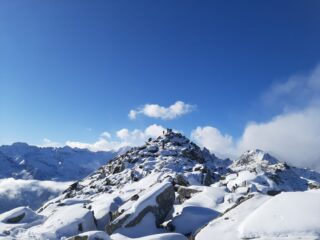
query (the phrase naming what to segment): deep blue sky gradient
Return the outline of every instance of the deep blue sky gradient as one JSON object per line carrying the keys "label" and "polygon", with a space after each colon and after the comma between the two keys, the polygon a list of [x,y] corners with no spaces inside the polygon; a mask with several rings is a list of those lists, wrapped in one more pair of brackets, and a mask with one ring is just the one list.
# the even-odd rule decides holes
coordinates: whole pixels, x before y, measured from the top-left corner
{"label": "deep blue sky gradient", "polygon": [[[21,141],[39,144],[44,137],[63,142],[67,140],[94,141],[102,131],[114,132],[124,127],[131,129],[144,128],[153,123],[180,129],[187,133],[197,126],[212,125],[229,134],[239,136],[247,121],[265,121],[282,110],[276,107],[267,107],[261,103],[261,96],[274,82],[284,81],[293,74],[308,72],[320,61],[320,1],[190,1],[186,0],[140,1],[106,1],[102,0],[88,1],[48,1],[1,0],[0,5],[0,144]],[[136,121],[128,120],[128,111],[146,103],[155,103],[165,106],[172,104],[177,100],[197,105],[197,111],[168,122],[140,116]]]}

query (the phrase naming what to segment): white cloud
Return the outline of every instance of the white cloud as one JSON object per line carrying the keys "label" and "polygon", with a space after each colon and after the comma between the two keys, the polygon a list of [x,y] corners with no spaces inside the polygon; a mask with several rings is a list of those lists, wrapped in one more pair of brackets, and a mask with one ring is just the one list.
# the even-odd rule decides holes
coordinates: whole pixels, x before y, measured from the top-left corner
{"label": "white cloud", "polygon": [[101,139],[102,138],[109,139],[111,138],[111,134],[108,132],[106,131],[100,134]]}
{"label": "white cloud", "polygon": [[320,64],[319,64],[310,72],[306,74],[295,75],[291,76],[288,80],[284,82],[280,82],[273,84],[271,88],[263,95],[263,101],[269,105],[275,105],[283,108],[289,110],[296,109],[294,110],[306,108],[315,102],[319,102],[320,96]]}
{"label": "white cloud", "polygon": [[66,141],[66,145],[71,147],[74,148],[88,149],[95,152],[98,151],[110,151],[119,149],[121,147],[118,142],[112,141],[108,141],[107,139],[103,138],[100,137],[96,142],[92,143],[86,143],[74,141]]}
{"label": "white cloud", "polygon": [[174,119],[190,112],[194,110],[195,109],[195,105],[191,105],[183,102],[182,101],[178,101],[168,107],[164,107],[157,104],[146,104],[142,107],[134,110],[130,110],[129,114],[128,115],[131,120],[136,119],[137,115],[141,114],[152,118],[159,118],[165,120],[169,120]]}
{"label": "white cloud", "polygon": [[262,149],[271,153],[277,157],[292,164],[303,167],[307,166],[312,168],[315,167],[320,170],[320,109],[312,107],[301,111],[290,113],[282,114],[265,123],[251,123],[246,127],[242,136],[237,143],[237,148],[238,152],[242,152],[248,149],[253,149],[257,148]]}
{"label": "white cloud", "polygon": [[123,140],[128,138],[130,134],[129,135],[129,130],[125,128],[123,129],[122,129],[118,131],[117,132],[116,134],[118,138],[122,139]]}
{"label": "white cloud", "polygon": [[132,146],[137,146],[143,144],[149,137],[155,138],[162,134],[162,132],[166,129],[159,125],[154,124],[149,126],[144,130],[135,129],[131,131],[128,129],[124,128],[116,132],[116,139],[112,139],[111,133],[106,132],[102,133],[97,141],[93,143],[87,143],[72,141],[67,141],[65,145],[75,148],[84,148],[88,149],[92,151],[109,151],[118,150],[123,147]]}
{"label": "white cloud", "polygon": [[198,127],[191,132],[191,138],[202,147],[205,147],[216,154],[220,157],[230,157],[234,156],[235,152],[235,150],[233,144],[233,138],[227,134],[223,135],[218,129],[211,126],[207,126],[203,127]]}
{"label": "white cloud", "polygon": [[165,128],[159,125],[155,124],[154,124],[152,125],[151,125],[145,129],[145,135],[151,137],[156,138],[164,133],[162,132],[165,131]]}
{"label": "white cloud", "polygon": [[136,119],[137,113],[138,115],[138,110],[130,110],[129,115],[128,113],[129,118],[133,120]]}

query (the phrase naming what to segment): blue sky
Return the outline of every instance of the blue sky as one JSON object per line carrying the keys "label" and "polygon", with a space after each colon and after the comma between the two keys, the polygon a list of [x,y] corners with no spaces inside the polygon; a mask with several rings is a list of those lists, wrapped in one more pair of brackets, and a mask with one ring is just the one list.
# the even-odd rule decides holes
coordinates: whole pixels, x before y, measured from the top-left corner
{"label": "blue sky", "polygon": [[[183,130],[187,135],[198,126],[211,126],[235,139],[240,138],[249,122],[266,122],[286,111],[288,104],[294,97],[286,96],[281,104],[277,101],[265,101],[265,97],[278,84],[284,84],[294,75],[309,76],[320,61],[320,1],[135,1],[20,1],[2,0],[0,6],[0,144],[22,141],[40,145],[44,138],[61,143],[71,140],[90,143],[97,140],[102,132],[107,131],[113,135],[120,129],[144,129],[152,124]],[[129,111],[151,104],[167,107],[179,100],[194,107],[191,111],[169,121],[139,114],[134,121],[128,117]],[[291,105],[290,110],[311,104],[307,99]]]}

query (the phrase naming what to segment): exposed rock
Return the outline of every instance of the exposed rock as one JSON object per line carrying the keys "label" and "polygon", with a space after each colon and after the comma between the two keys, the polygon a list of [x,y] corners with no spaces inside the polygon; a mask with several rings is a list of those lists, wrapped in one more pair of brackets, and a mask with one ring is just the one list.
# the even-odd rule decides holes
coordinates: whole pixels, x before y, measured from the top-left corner
{"label": "exposed rock", "polygon": [[139,196],[140,195],[136,194],[131,197],[131,201],[135,201],[139,199]]}
{"label": "exposed rock", "polygon": [[204,174],[204,176],[202,184],[206,186],[209,186],[214,183],[213,179],[211,175],[211,171],[209,170],[208,169],[207,173]]}
{"label": "exposed rock", "polygon": [[25,217],[25,213],[24,212],[22,213],[21,214],[7,219],[6,222],[10,224],[18,223]]}
{"label": "exposed rock", "polygon": [[204,163],[205,159],[204,158],[201,154],[201,152],[199,148],[197,152],[196,149],[186,149],[182,152],[183,156],[184,156],[188,158],[192,159],[200,163]]}
{"label": "exposed rock", "polygon": [[177,188],[178,198],[178,202],[181,203],[182,203],[187,199],[191,198],[193,194],[200,192],[201,191],[199,191],[195,189],[189,188],[182,186],[178,186]]}
{"label": "exposed rock", "polygon": [[268,193],[267,194],[271,196],[273,196],[277,195],[281,193],[281,191],[274,190],[270,190],[266,192]]}
{"label": "exposed rock", "polygon": [[173,183],[181,186],[188,186],[189,184],[189,183],[185,178],[183,175],[179,174],[177,174],[174,179],[173,181],[175,182]]}
{"label": "exposed rock", "polygon": [[87,236],[74,236],[67,239],[68,240],[89,240],[89,237]]}

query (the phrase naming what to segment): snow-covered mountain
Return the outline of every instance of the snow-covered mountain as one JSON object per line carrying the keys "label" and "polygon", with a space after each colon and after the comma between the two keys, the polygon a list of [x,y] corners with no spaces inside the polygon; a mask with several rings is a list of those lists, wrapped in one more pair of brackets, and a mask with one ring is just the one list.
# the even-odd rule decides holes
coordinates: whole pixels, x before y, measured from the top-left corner
{"label": "snow-covered mountain", "polygon": [[116,152],[94,152],[84,149],[71,148],[66,146],[60,148],[31,146],[25,143],[18,142],[11,145],[6,145],[0,146],[0,164],[7,167],[0,169],[0,178],[5,178],[12,177],[18,179],[56,180],[57,181],[72,181],[80,179],[88,175],[117,154]]}
{"label": "snow-covered mountain", "polygon": [[145,145],[133,148],[123,154],[116,157],[86,177],[71,184],[60,196],[47,202],[35,212],[27,207],[20,207],[0,215],[0,234],[6,239],[113,239],[169,239],[173,240],[194,239],[198,240],[225,239],[320,239],[319,221],[320,217],[320,174],[311,170],[295,168],[279,161],[261,150],[248,151],[234,162],[219,159],[205,149],[201,149],[185,137],[168,129],[166,133],[154,140],[150,139]]}

